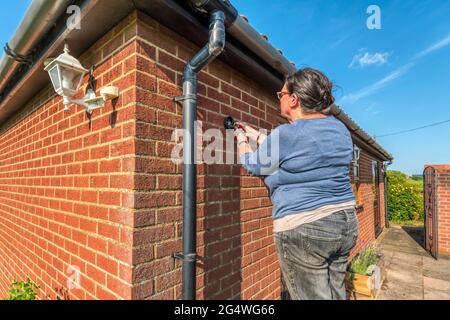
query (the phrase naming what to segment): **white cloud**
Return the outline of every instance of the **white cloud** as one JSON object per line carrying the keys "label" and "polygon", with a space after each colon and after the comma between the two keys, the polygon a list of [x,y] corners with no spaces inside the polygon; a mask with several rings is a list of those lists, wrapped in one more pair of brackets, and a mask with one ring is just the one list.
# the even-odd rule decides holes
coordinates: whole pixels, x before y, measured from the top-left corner
{"label": "white cloud", "polygon": [[390,53],[386,52],[382,53],[378,53],[362,52],[363,53],[359,53],[354,56],[352,61],[349,66],[349,68],[361,67],[361,68],[372,65],[382,65],[386,63],[387,63]]}
{"label": "white cloud", "polygon": [[426,49],[418,53],[414,58],[415,59],[417,59],[425,56],[448,45],[450,44],[450,35],[448,35],[448,36],[435,43]]}
{"label": "white cloud", "polygon": [[409,60],[410,62],[395,70],[382,79],[366,87],[355,93],[351,93],[343,97],[339,103],[339,104],[348,103],[353,103],[364,97],[368,96],[374,93],[380,89],[384,87],[394,80],[402,76],[408,72],[411,68],[415,66],[419,59],[424,57],[433,52],[443,48],[450,45],[450,35],[448,35],[417,54]]}
{"label": "white cloud", "polygon": [[333,49],[337,47],[342,43],[348,39],[349,37],[350,39],[350,34],[346,34],[348,35],[345,35],[339,38],[333,42],[331,43],[330,48]]}
{"label": "white cloud", "polygon": [[373,103],[371,103],[371,104],[367,106],[364,110],[366,114],[370,114],[368,115],[374,116],[380,113],[380,111],[376,109],[377,105]]}
{"label": "white cloud", "polygon": [[[353,103],[364,97],[368,96],[374,93],[387,85],[394,80],[399,78],[409,71],[416,64],[418,59],[422,58],[437,50],[441,49],[449,45],[450,45],[450,35],[447,36],[436,42],[424,50],[415,55],[414,57],[409,60],[410,62],[396,69],[382,79],[366,87],[355,93],[351,93],[342,97],[338,104]],[[355,60],[358,55],[353,58],[352,64],[348,67],[351,67]],[[366,51],[366,49],[361,49],[358,51],[362,52]],[[366,59],[367,61],[371,61],[376,59]],[[365,55],[360,52],[361,58]]]}
{"label": "white cloud", "polygon": [[400,77],[406,73],[409,69],[415,65],[415,63],[409,63],[395,70],[382,79],[378,81],[355,93],[350,94],[346,95],[342,98],[341,103],[349,102],[347,103],[353,103],[364,97],[369,95],[375,92],[384,87],[392,81]]}

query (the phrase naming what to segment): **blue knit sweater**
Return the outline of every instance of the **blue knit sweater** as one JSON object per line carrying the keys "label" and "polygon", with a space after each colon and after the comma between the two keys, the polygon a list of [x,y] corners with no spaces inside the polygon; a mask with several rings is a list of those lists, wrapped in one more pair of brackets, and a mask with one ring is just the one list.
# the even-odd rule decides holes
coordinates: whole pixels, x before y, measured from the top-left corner
{"label": "blue knit sweater", "polygon": [[269,189],[273,207],[272,215],[274,219],[293,214],[298,214],[318,208],[325,205],[342,203],[355,199],[350,183],[349,172],[349,167],[353,154],[353,146],[351,136],[344,124],[333,116],[329,116],[325,118],[311,119],[300,119],[290,124],[285,124],[277,126],[256,151],[241,155],[240,160],[246,170],[253,176],[263,176],[265,183]]}

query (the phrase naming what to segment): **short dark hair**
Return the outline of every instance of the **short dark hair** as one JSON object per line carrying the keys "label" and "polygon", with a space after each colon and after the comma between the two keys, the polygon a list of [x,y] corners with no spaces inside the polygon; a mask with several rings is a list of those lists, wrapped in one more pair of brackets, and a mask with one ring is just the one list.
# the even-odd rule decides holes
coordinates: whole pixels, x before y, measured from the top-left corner
{"label": "short dark hair", "polygon": [[304,68],[286,76],[285,80],[289,93],[293,94],[295,93],[299,98],[303,113],[313,113],[318,112],[329,115],[331,106],[334,103],[335,99],[332,94],[333,84],[322,72],[312,68]]}

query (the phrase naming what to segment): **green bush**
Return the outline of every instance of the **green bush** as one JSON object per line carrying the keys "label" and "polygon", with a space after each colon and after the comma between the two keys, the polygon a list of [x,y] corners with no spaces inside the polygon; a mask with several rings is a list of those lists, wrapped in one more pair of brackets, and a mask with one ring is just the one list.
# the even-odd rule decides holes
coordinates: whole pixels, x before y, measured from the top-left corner
{"label": "green bush", "polygon": [[20,281],[13,280],[12,283],[11,287],[12,287],[9,291],[9,296],[4,300],[35,300],[37,295],[37,294],[36,290],[40,287],[34,283],[31,279],[30,280],[28,277],[26,281]]}
{"label": "green bush", "polygon": [[415,181],[411,179],[406,175],[398,171],[387,171],[388,179],[388,212],[389,220],[394,222],[411,221],[423,221],[423,200],[422,185],[421,181]]}

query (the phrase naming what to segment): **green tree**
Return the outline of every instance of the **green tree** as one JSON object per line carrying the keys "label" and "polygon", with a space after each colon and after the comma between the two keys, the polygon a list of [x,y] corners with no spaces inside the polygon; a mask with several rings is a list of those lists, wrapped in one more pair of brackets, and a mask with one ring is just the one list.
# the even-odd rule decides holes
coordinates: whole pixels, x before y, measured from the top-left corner
{"label": "green tree", "polygon": [[388,179],[388,210],[389,220],[393,222],[418,221],[423,221],[423,200],[422,185],[420,181],[415,181],[411,179],[405,174],[399,171],[387,171]]}

